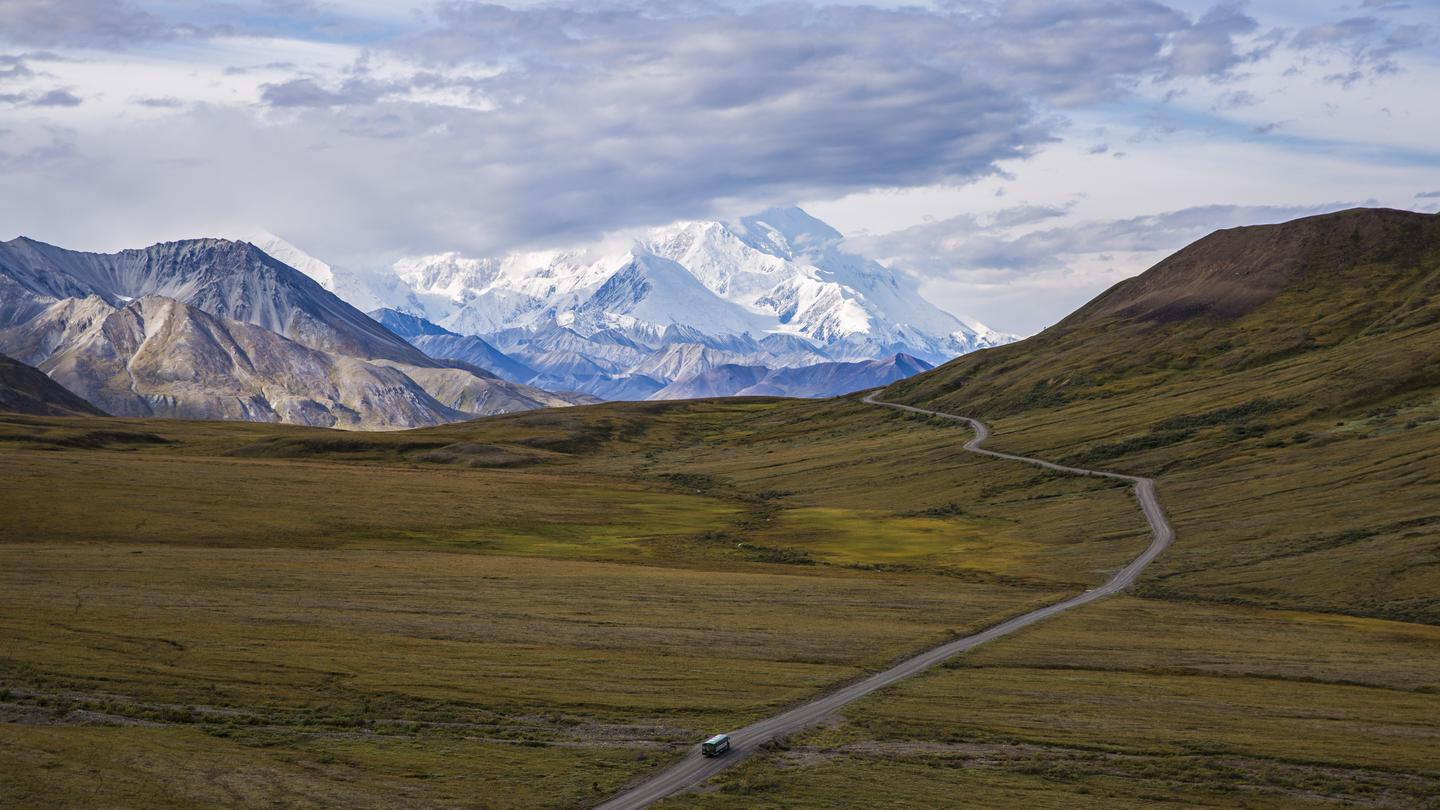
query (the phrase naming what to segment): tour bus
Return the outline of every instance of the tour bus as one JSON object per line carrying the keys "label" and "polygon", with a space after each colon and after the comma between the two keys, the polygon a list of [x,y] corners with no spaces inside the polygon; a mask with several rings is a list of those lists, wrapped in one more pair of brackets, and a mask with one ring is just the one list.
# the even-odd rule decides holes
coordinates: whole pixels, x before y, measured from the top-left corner
{"label": "tour bus", "polygon": [[706,757],[714,757],[723,754],[729,750],[731,746],[730,738],[725,734],[717,734],[702,743],[702,754]]}

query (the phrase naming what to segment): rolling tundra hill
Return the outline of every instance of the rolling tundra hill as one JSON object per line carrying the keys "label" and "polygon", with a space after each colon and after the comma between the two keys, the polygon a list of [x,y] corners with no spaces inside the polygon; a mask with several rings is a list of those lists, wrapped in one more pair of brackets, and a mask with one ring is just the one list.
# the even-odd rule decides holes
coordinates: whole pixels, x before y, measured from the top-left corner
{"label": "rolling tundra hill", "polygon": [[39,370],[0,354],[0,411],[14,413],[55,416],[104,415],[99,409],[52,380]]}
{"label": "rolling tundra hill", "polygon": [[1440,216],[1390,210],[1357,209],[1280,224],[1223,230],[1198,241],[1138,277],[1119,283],[1049,330],[1020,343],[970,355],[884,389],[880,397],[994,420],[999,444],[1070,462],[1155,476],[1175,511],[1180,540],[1143,587],[1152,592],[1440,622],[1440,506]]}
{"label": "rolling tundra hill", "polygon": [[[1048,330],[1020,343],[957,359],[921,377],[894,386],[886,393],[906,401],[958,406],[980,415],[999,416],[1099,397],[1150,393],[1155,385],[1173,382],[1192,386],[1203,380],[1251,386],[1255,395],[1272,394],[1313,411],[1375,405],[1391,397],[1433,389],[1440,381],[1440,341],[1435,340],[1440,308],[1440,216],[1390,210],[1356,209],[1287,223],[1221,230],[1176,253],[1145,273],[1119,283]],[[1281,388],[1274,384],[1277,369],[1303,370]],[[1162,397],[1155,409],[1168,409]]]}
{"label": "rolling tundra hill", "polygon": [[[955,658],[921,676],[844,708],[827,726],[789,738],[708,783],[709,791],[667,801],[677,808],[717,810],[742,795],[768,807],[936,806],[938,797],[963,797],[962,804],[1007,807],[1431,807],[1440,799],[1440,726],[1436,725],[1440,664],[1440,216],[1383,210],[1355,210],[1278,225],[1219,231],[1112,289],[1038,337],[964,357],[883,389],[878,398],[985,418],[993,429],[987,448],[1155,478],[1159,502],[1175,526],[1175,540],[1131,589]],[[1057,499],[1042,489],[1070,476],[1042,473],[1012,493],[1016,515],[1053,506]],[[948,425],[963,438],[953,421],[911,414],[915,429]],[[1098,540],[1105,531],[1078,520],[1069,525]],[[887,463],[880,475],[904,479],[907,467]],[[966,500],[936,512],[974,515]],[[933,461],[915,480],[926,481],[947,466]],[[864,458],[862,435],[853,436],[856,460]]]}

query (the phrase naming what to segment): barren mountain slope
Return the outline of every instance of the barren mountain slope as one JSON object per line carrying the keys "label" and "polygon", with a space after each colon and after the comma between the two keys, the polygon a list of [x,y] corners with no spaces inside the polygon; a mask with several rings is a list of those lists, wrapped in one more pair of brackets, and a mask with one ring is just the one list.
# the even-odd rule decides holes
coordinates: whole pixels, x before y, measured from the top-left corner
{"label": "barren mountain slope", "polygon": [[0,355],[0,411],[53,416],[74,415],[105,415],[100,410],[54,381],[38,370],[4,355]]}

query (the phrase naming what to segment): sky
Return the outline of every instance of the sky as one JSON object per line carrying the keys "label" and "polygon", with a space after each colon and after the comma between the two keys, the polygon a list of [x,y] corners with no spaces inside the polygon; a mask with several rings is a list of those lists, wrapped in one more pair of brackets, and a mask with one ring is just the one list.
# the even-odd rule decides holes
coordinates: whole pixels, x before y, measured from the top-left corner
{"label": "sky", "polygon": [[1217,228],[1279,221],[1363,204],[1440,212],[1440,0],[1205,2],[1142,0],[937,0],[929,3],[678,0],[483,3],[466,0],[0,0],[0,239],[24,235],[76,249],[108,251],[171,239],[270,230],[332,264],[380,268],[403,256],[455,250],[471,256],[585,244],[680,220],[739,217],[773,205],[799,205],[846,233],[848,246],[915,278],[930,301],[1001,330],[1025,335],[1046,327],[1104,289]]}

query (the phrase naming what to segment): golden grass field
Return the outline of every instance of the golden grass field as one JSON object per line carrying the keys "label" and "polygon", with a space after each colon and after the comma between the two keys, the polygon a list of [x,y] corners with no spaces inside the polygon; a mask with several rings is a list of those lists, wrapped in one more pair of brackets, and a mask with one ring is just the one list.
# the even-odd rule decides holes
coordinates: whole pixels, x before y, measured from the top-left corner
{"label": "golden grass field", "polygon": [[[967,433],[954,426],[843,399],[823,402],[753,400],[601,406],[531,413],[398,434],[354,434],[264,425],[18,417],[0,418],[5,530],[0,565],[0,771],[0,805],[583,807],[670,760],[707,733],[735,727],[949,637],[1098,583],[1146,545],[1146,529],[1125,488],[959,452]],[[1092,465],[1159,472],[1160,496],[1179,528],[1178,543],[1137,590],[1001,641],[853,707],[833,724],[782,745],[667,806],[1312,806],[1356,802],[1385,807],[1437,807],[1440,697],[1433,531],[1437,433],[1430,399],[1339,419],[1265,415],[1263,431],[1207,425],[1181,443],[1114,452],[1135,427],[1210,409],[1214,391],[1147,406],[1138,393],[999,419],[993,446],[1057,457],[1101,453]]]}
{"label": "golden grass field", "polygon": [[860,794],[895,807],[976,806],[1096,807],[1139,806],[1282,807],[1363,806],[1418,808],[1440,806],[1440,668],[1440,628],[1385,620],[1117,597],[982,649],[850,709],[826,727],[791,740],[735,770],[712,794],[668,800],[663,807],[828,807]]}
{"label": "golden grass field", "polygon": [[[990,447],[1079,465],[1152,476],[1178,534],[1129,595],[1093,604],[955,659],[950,665],[853,705],[827,727],[799,736],[715,780],[704,793],[667,800],[665,807],[1122,807],[1139,806],[1440,808],[1440,374],[1440,252],[1433,238],[1379,242],[1366,252],[1308,259],[1317,269],[1254,310],[1230,318],[1108,319],[1087,308],[1050,331],[1012,346],[977,353],[889,387],[880,398],[982,417],[995,428]],[[1336,221],[1337,245],[1347,246],[1348,221]]]}
{"label": "golden grass field", "polygon": [[[22,777],[0,781],[0,803],[9,806],[167,806],[285,804],[573,807],[592,802],[716,729],[732,727],[871,671],[913,650],[974,630],[1098,580],[1144,545],[1143,524],[1117,488],[1014,469],[988,475],[984,463],[959,452],[954,429],[921,425],[857,403],[745,402],[622,407],[531,414],[427,431],[361,435],[259,425],[6,417],[0,425],[7,486],[0,493],[6,528],[0,551],[0,767]],[[889,479],[849,460],[857,445]],[[805,429],[817,417],[835,426],[820,437]]]}

